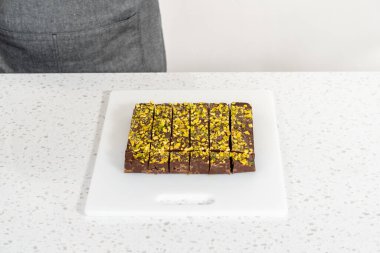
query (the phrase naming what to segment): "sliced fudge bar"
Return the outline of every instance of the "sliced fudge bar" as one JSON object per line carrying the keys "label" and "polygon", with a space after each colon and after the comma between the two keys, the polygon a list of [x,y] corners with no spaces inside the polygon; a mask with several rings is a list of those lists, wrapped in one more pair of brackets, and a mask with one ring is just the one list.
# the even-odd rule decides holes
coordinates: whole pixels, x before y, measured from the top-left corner
{"label": "sliced fudge bar", "polygon": [[189,173],[194,174],[208,174],[209,172],[209,150],[207,149],[205,150],[192,150],[190,153],[190,169]]}
{"label": "sliced fudge bar", "polygon": [[190,157],[189,153],[190,145],[190,103],[178,103],[173,105],[173,109],[172,132],[170,148],[170,173],[189,173],[189,169]]}
{"label": "sliced fudge bar", "polygon": [[172,108],[171,104],[156,104],[155,109],[154,118],[152,132],[152,142],[151,149],[160,150],[164,150],[169,151],[170,147],[171,129],[172,129],[171,125],[172,117]]}
{"label": "sliced fudge bar", "polygon": [[195,103],[191,105],[191,112],[190,116],[191,122],[190,121],[191,126],[190,137],[192,150],[205,150],[209,149],[209,107],[207,103]]}
{"label": "sliced fudge bar", "polygon": [[224,151],[211,151],[210,154],[210,168],[209,173],[212,174],[229,174],[231,173],[230,160],[230,152],[228,151],[222,152]]}
{"label": "sliced fudge bar", "polygon": [[250,104],[246,103],[231,103],[231,146],[232,148],[231,153],[233,172],[235,173],[242,172],[255,171],[254,157],[255,157],[254,153],[253,124],[252,108]]}
{"label": "sliced fudge bar", "polygon": [[254,147],[253,140],[253,123],[252,108],[250,104],[246,103],[231,103],[231,137],[232,151],[240,152],[244,152],[248,150],[252,151]]}
{"label": "sliced fudge bar", "polygon": [[170,152],[170,173],[189,173],[189,169],[190,157],[189,152],[185,151],[172,151],[174,152]]}
{"label": "sliced fudge bar", "polygon": [[150,103],[141,103],[136,105],[133,112],[129,134],[128,139],[128,149],[136,151],[149,149],[150,145],[152,129],[153,118],[154,108],[154,104]]}
{"label": "sliced fudge bar", "polygon": [[210,106],[210,114],[209,118],[210,122],[210,151],[230,151],[229,144],[230,131],[229,122],[229,106],[225,103],[211,103]]}
{"label": "sliced fudge bar", "polygon": [[150,145],[151,141],[151,133],[153,120],[154,106],[152,103],[142,103],[140,104],[136,104],[133,114],[131,124],[131,128],[129,134],[127,148],[125,154],[125,164],[124,166],[125,172],[141,172],[148,167]]}
{"label": "sliced fudge bar", "polygon": [[155,109],[152,132],[152,141],[150,149],[150,156],[149,165],[146,173],[169,173],[169,154],[170,146],[171,130],[172,112],[172,108],[171,104],[156,104]]}

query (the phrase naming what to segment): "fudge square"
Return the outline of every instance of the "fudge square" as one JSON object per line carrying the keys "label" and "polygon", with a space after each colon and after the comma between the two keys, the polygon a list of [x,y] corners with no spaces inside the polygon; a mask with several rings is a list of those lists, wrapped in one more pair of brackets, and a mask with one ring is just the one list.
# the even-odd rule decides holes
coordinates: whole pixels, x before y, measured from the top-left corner
{"label": "fudge square", "polygon": [[177,103],[172,106],[173,110],[172,131],[170,147],[170,173],[189,173],[190,161],[190,156],[189,152],[190,146],[190,103]]}

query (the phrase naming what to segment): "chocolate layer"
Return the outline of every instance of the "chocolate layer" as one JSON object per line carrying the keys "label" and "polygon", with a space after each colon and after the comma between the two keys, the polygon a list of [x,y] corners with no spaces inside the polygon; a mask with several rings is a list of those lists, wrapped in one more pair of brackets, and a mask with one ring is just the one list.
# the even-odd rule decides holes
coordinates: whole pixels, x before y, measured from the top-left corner
{"label": "chocolate layer", "polygon": [[174,152],[170,152],[170,172],[173,173],[189,173],[189,169],[190,157],[189,152],[185,151],[172,151]]}
{"label": "chocolate layer", "polygon": [[148,169],[144,172],[149,173],[169,173],[169,155],[171,132],[172,110],[171,104],[156,104],[155,109],[154,118],[152,132],[152,142],[150,150],[150,156]]}
{"label": "chocolate layer", "polygon": [[211,151],[210,154],[210,167],[209,174],[229,174],[231,173],[230,160],[230,152],[226,151],[227,152],[219,152]]}
{"label": "chocolate layer", "polygon": [[190,174],[208,174],[209,170],[209,151],[207,150],[204,150],[200,151],[191,151],[190,156]]}

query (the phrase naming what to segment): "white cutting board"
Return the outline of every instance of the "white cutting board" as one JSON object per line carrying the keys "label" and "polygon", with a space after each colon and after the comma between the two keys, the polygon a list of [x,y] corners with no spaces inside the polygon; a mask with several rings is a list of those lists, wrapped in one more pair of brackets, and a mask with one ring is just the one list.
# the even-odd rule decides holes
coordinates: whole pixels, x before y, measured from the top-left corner
{"label": "white cutting board", "polygon": [[[233,215],[279,217],[285,217],[287,213],[287,202],[276,121],[274,102],[272,93],[267,91],[243,90],[126,90],[124,91],[113,91],[110,96],[93,175],[85,208],[85,214],[91,216],[116,216],[139,215],[165,216],[180,215]],[[254,131],[256,172],[243,173],[226,175],[141,174],[123,173],[124,153],[126,147],[132,114],[135,104],[150,101],[156,103],[179,102],[248,102],[252,104],[254,117]]]}

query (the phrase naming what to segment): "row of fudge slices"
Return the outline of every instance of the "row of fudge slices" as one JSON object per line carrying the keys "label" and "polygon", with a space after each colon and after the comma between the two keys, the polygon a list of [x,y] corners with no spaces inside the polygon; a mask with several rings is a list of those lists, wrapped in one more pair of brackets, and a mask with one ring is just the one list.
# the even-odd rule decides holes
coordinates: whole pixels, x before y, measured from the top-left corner
{"label": "row of fudge slices", "polygon": [[155,105],[151,104],[137,104],[133,114],[127,149],[125,155],[125,172],[165,173],[216,174],[246,172],[255,170],[254,161],[252,107],[246,103],[232,103],[230,107],[224,103],[197,103],[161,104]]}

